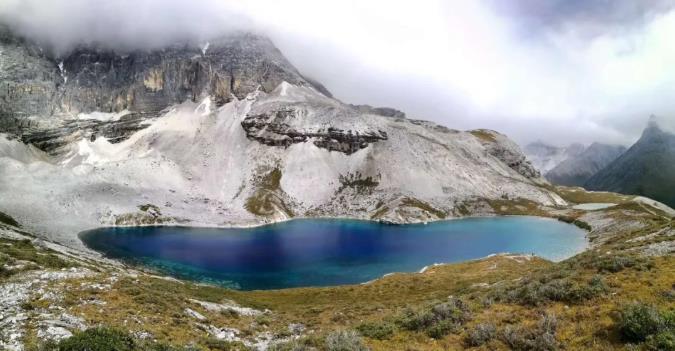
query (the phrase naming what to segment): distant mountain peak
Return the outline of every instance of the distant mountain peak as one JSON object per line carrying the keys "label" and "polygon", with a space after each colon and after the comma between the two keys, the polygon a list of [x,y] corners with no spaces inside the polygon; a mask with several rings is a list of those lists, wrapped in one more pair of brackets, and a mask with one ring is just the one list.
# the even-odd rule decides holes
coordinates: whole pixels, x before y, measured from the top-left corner
{"label": "distant mountain peak", "polygon": [[626,150],[625,146],[602,144],[604,143],[594,142],[580,153],[575,155],[572,155],[552,169],[545,175],[548,180],[555,184],[574,186],[581,186],[591,177],[600,170],[612,162]]}
{"label": "distant mountain peak", "polygon": [[668,129],[673,121],[655,116],[651,116],[640,139],[623,154],[613,162],[590,178],[585,185],[589,190],[599,190],[646,196],[675,207],[675,187],[673,187],[673,179],[675,179],[675,134]]}
{"label": "distant mountain peak", "polygon": [[664,117],[653,115],[651,115],[647,121],[647,125],[643,132],[643,137],[652,134],[656,134],[656,135],[664,133],[675,134],[675,119],[668,119]]}

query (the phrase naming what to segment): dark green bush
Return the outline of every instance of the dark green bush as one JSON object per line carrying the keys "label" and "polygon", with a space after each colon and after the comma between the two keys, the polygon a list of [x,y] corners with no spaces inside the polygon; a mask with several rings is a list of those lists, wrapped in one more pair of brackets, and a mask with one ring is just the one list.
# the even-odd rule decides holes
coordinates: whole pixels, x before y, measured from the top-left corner
{"label": "dark green bush", "polygon": [[395,330],[395,326],[391,323],[384,322],[382,323],[365,323],[360,325],[356,327],[356,330],[363,336],[368,338],[381,340],[388,339],[392,336]]}
{"label": "dark green bush", "polygon": [[621,335],[624,340],[630,342],[644,342],[650,335],[654,335],[667,329],[667,322],[655,307],[641,303],[635,303],[625,306],[620,312],[620,318],[618,323],[618,327]]}
{"label": "dark green bush", "polygon": [[4,213],[0,212],[0,223],[12,226],[19,227],[20,227],[19,223],[13,218],[10,216]]}
{"label": "dark green bush", "polygon": [[84,331],[75,333],[72,337],[63,340],[59,342],[49,341],[44,343],[36,349],[40,351],[179,351],[177,349],[167,345],[154,342],[149,342],[137,341],[128,333],[115,329],[102,327],[88,329]]}
{"label": "dark green bush", "polygon": [[624,256],[612,256],[614,257],[609,257],[602,260],[597,264],[597,268],[599,272],[607,272],[616,273],[628,268],[634,267],[636,264],[636,259],[632,257]]}
{"label": "dark green bush", "polygon": [[659,351],[663,351],[665,350],[670,351],[675,350],[675,331],[671,330],[669,331],[665,331],[655,335],[650,335],[647,339],[646,346],[648,350]]}
{"label": "dark green bush", "polygon": [[591,232],[592,228],[588,223],[574,218],[575,217],[565,216],[557,216],[556,219],[563,222],[575,225],[580,228]]}
{"label": "dark green bush", "polygon": [[60,342],[55,350],[62,351],[133,351],[137,349],[134,339],[127,333],[113,329],[100,327],[89,329],[85,331],[77,333],[73,336]]}
{"label": "dark green bush", "polygon": [[468,305],[459,299],[451,299],[447,302],[435,305],[427,310],[416,311],[414,310],[407,310],[398,318],[397,323],[401,328],[412,331],[423,331],[429,336],[433,338],[441,338],[449,333],[458,331],[464,323],[470,320],[471,316]]}
{"label": "dark green bush", "polygon": [[4,265],[0,264],[0,278],[6,278],[12,275],[12,271],[4,267]]}

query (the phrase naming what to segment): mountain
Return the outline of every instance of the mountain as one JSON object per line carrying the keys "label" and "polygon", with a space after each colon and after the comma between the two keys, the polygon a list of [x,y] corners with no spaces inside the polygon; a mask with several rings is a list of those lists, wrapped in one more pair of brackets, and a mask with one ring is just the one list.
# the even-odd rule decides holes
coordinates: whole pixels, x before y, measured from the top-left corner
{"label": "mountain", "polygon": [[577,155],[572,155],[545,174],[546,179],[555,184],[570,186],[583,186],[589,178],[612,162],[626,150],[625,146],[615,145],[610,145],[598,143],[594,143]]}
{"label": "mountain", "polygon": [[543,174],[545,174],[554,168],[559,164],[570,157],[574,157],[582,153],[585,148],[582,144],[575,143],[565,147],[560,147],[549,145],[538,140],[537,142],[531,143],[525,146],[524,151],[527,157],[531,162],[535,168],[539,170]]}
{"label": "mountain", "polygon": [[548,184],[508,137],[490,130],[458,131],[434,123],[407,118],[395,109],[348,105],[335,99],[321,84],[303,77],[264,36],[240,32],[199,45],[184,42],[160,50],[120,52],[85,45],[64,56],[55,56],[24,39],[17,38],[5,31],[2,37],[0,76],[0,173],[0,210],[15,218],[24,227],[68,246],[82,248],[75,232],[106,225],[181,224],[196,226],[258,225],[297,217],[350,217],[400,223],[421,222],[490,212],[490,200],[524,199],[548,206],[566,203],[543,185]]}
{"label": "mountain", "polygon": [[646,196],[669,205],[671,207],[675,206],[675,135],[661,127],[656,120],[652,119],[639,140],[622,155],[588,180],[585,185],[588,189],[610,191]]}
{"label": "mountain", "polygon": [[[202,44],[181,43],[160,50],[116,52],[96,46],[80,46],[64,57],[54,57],[35,44],[15,36],[6,28],[0,28],[0,49],[3,59],[0,69],[0,131],[21,135],[23,140],[50,152],[69,142],[71,134],[83,129],[119,141],[138,130],[141,123],[148,118],[156,117],[167,107],[187,101],[200,101],[209,96],[218,107],[236,98],[242,99],[258,89],[269,92],[283,82],[299,86],[311,86],[317,90],[327,92],[320,84],[305,79],[284,57],[268,38],[250,33],[237,33]],[[81,122],[92,112],[109,113],[120,118],[103,123]]]}

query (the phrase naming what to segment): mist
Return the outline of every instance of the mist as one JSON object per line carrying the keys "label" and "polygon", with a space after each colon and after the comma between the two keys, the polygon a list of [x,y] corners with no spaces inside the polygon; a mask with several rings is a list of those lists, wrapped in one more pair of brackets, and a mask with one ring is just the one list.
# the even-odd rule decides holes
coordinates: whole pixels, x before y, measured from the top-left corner
{"label": "mist", "polygon": [[0,21],[58,53],[64,53],[81,43],[97,43],[121,50],[158,48],[177,41],[202,42],[235,30],[251,30],[267,34],[295,66],[304,74],[321,82],[339,99],[346,102],[399,108],[413,118],[431,120],[455,129],[489,128],[505,133],[522,144],[537,140],[560,145],[581,142],[587,144],[596,141],[628,145],[636,140],[652,114],[658,115],[664,124],[675,124],[675,66],[675,48],[671,43],[675,33],[675,12],[670,1],[660,0],[607,2],[603,0],[571,1],[445,1],[441,0],[397,1],[374,0],[368,1],[255,0],[247,1],[211,0],[103,0],[3,0],[0,4]]}
{"label": "mist", "polygon": [[95,44],[105,48],[121,50],[155,49],[178,42],[200,42],[238,30],[253,30],[249,18],[241,14],[235,13],[227,7],[227,1],[208,0],[204,1],[128,0],[55,0],[51,1],[31,0],[3,0],[0,4],[0,22],[7,24],[16,32],[37,42],[59,55],[64,54],[78,45]]}

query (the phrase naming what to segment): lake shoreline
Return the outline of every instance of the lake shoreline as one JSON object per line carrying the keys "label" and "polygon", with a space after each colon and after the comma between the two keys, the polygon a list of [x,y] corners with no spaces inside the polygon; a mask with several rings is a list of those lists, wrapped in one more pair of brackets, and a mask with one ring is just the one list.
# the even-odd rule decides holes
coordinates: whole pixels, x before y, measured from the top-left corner
{"label": "lake shoreline", "polygon": [[[449,264],[474,260],[505,253],[534,255],[553,262],[558,262],[588,250],[590,245],[586,231],[550,217],[525,216],[483,216],[405,225],[389,225],[375,221],[327,218],[304,218],[262,226],[242,228],[227,228],[172,226],[117,226],[82,232],[78,236],[89,249],[107,258],[162,274],[193,281],[225,286],[236,279],[221,274],[240,274],[228,271],[232,266],[246,273],[246,279],[257,280],[259,274],[276,279],[319,279],[315,282],[301,283],[273,283],[268,289],[359,284],[394,273],[412,273],[436,263]],[[279,264],[297,264],[295,273],[271,266],[258,273],[250,273],[250,267],[263,267],[268,260],[288,260]],[[235,261],[221,257],[224,252],[234,252],[245,261]],[[332,260],[328,263],[323,259],[315,258],[312,249]],[[372,260],[366,265],[352,265],[362,259]],[[200,252],[200,260],[189,257],[193,252]],[[246,257],[256,251],[255,261]],[[261,289],[257,286],[247,289],[244,282],[242,290]],[[229,262],[224,267],[212,262]],[[153,251],[155,246],[165,251]],[[204,266],[204,262],[209,262],[214,266]]]}

